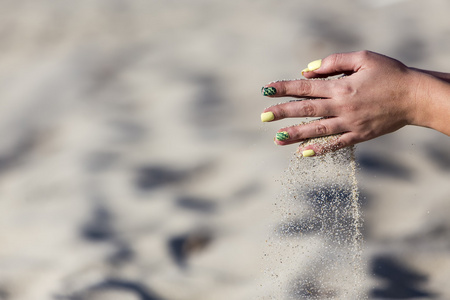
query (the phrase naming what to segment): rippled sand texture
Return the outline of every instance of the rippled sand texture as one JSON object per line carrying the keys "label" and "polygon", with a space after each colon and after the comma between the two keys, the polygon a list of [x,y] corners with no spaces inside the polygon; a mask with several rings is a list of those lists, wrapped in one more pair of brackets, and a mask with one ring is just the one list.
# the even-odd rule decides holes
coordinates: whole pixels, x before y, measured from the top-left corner
{"label": "rippled sand texture", "polygon": [[[308,205],[300,207],[298,217],[305,221],[303,238],[295,238],[309,258],[295,260],[303,253],[284,245],[276,254],[294,265],[283,269],[280,262],[263,257],[274,228],[283,228],[287,221],[274,207],[280,194],[285,187],[281,184],[296,147],[276,147],[272,141],[278,128],[301,122],[295,119],[261,125],[259,112],[278,101],[260,96],[261,85],[273,80],[296,78],[309,62],[335,52],[366,49],[382,52],[415,66],[450,72],[449,1],[390,0],[260,1],[86,0],[70,1],[30,0],[1,0],[0,7],[0,300],[56,299],[61,300],[141,299],[182,300],[260,299],[287,290],[290,297],[316,291],[318,275],[342,279],[353,274],[334,260],[348,245],[345,234],[334,236],[319,235],[313,217],[321,206],[310,198]],[[356,147],[356,159],[361,168],[358,178],[365,221],[363,231],[366,248],[361,258],[369,278],[362,289],[370,299],[449,299],[450,247],[449,199],[450,139],[427,129],[410,128]],[[331,220],[336,211],[340,220],[349,203],[327,208],[322,223],[334,230],[352,230]],[[325,175],[319,159],[312,159],[306,167],[292,172],[306,184],[313,174]],[[334,193],[349,193],[338,184],[338,190],[320,184],[314,192],[327,200]],[[267,282],[267,269],[278,269],[285,278]],[[337,290],[331,282],[323,281],[327,298]],[[319,268],[330,261],[332,273]],[[283,243],[292,241],[281,229]]]}

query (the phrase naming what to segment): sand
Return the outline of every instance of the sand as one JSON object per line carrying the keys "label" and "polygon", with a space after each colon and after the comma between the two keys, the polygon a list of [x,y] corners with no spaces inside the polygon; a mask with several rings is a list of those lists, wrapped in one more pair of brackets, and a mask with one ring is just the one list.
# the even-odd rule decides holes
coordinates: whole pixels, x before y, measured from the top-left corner
{"label": "sand", "polygon": [[[306,270],[322,257],[321,238],[305,234],[301,242],[310,258],[301,260],[301,250],[288,248],[276,253],[296,262],[272,284],[266,284],[266,270],[281,264],[270,265],[264,255],[271,228],[285,224],[274,207],[284,187],[281,183],[297,147],[278,147],[272,144],[277,129],[298,123],[302,120],[285,120],[268,124],[260,123],[260,111],[278,101],[260,96],[260,87],[271,80],[300,77],[300,71],[310,62],[334,52],[368,49],[393,56],[409,65],[450,72],[448,11],[450,6],[447,0],[362,1],[347,0],[305,1],[234,1],[202,0],[180,1],[102,0],[58,1],[7,0],[0,2],[0,135],[0,300],[59,299],[69,300],[130,299],[207,300],[246,300],[275,294],[288,282],[305,277]],[[450,247],[449,195],[450,143],[448,137],[427,129],[411,127],[357,146],[355,156],[360,168],[357,176],[362,200],[364,247],[361,258],[369,278],[362,289],[371,299],[408,298],[449,299]],[[335,267],[329,278],[344,273],[350,269]],[[319,172],[319,163],[300,172]]]}
{"label": "sand", "polygon": [[[264,255],[268,266],[265,272],[269,277],[261,285],[277,285],[270,297],[261,299],[366,299],[365,290],[365,265],[361,258],[363,249],[361,229],[362,223],[359,194],[356,177],[356,165],[353,146],[320,156],[306,158],[295,155],[282,181],[283,190],[275,204],[276,209],[273,213],[281,220],[274,227]],[[316,143],[326,145],[332,138],[314,139]]]}

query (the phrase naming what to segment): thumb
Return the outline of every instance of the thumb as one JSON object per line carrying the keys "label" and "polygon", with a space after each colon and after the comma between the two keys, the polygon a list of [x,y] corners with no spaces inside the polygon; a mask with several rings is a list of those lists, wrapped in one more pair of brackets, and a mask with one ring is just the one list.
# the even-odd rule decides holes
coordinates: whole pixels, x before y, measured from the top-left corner
{"label": "thumb", "polygon": [[308,67],[302,70],[302,75],[308,78],[320,78],[342,74],[349,75],[358,71],[362,66],[374,53],[367,51],[361,51],[359,52],[338,53],[330,55],[323,59],[314,61],[308,64]]}

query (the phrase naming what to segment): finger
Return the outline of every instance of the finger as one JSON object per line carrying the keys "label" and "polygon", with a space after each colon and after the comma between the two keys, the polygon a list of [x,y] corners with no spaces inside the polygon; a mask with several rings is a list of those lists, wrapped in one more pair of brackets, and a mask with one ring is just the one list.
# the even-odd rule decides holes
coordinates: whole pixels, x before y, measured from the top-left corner
{"label": "finger", "polygon": [[325,117],[334,116],[336,109],[336,105],[333,100],[329,99],[316,99],[312,100],[293,101],[280,104],[265,109],[261,116],[261,120],[264,122],[280,120],[285,118],[300,117]]}
{"label": "finger", "polygon": [[311,97],[326,98],[331,96],[332,85],[332,81],[314,80],[289,80],[287,81],[281,81],[273,82],[269,84],[264,86],[261,91],[264,96],[275,97],[284,97],[288,96],[293,97]]}
{"label": "finger", "polygon": [[286,145],[299,142],[318,137],[328,136],[338,134],[344,132],[345,128],[339,122],[339,118],[326,118],[328,119],[323,119],[304,124],[283,128],[278,131],[275,139],[275,143],[279,145]]}
{"label": "finger", "polygon": [[362,142],[362,138],[361,140],[356,133],[350,132],[340,134],[323,138],[318,138],[309,140],[299,146],[296,152],[305,157],[321,155],[331,152]]}
{"label": "finger", "polygon": [[333,54],[327,57],[322,60],[318,60],[310,63],[308,67],[301,72],[307,78],[325,77],[332,76],[340,74],[346,74],[348,75],[358,71],[363,65],[363,63],[371,59],[376,54],[368,51],[358,51],[360,52],[339,53]]}

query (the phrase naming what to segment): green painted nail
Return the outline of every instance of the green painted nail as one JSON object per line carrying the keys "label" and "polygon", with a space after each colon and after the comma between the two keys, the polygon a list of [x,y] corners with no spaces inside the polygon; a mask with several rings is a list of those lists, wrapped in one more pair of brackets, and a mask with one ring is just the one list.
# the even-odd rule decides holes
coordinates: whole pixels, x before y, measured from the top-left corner
{"label": "green painted nail", "polygon": [[278,141],[282,141],[286,140],[290,138],[289,133],[285,131],[281,132],[279,132],[276,134],[276,138]]}
{"label": "green painted nail", "polygon": [[272,87],[263,87],[262,90],[262,94],[265,96],[272,96],[276,94],[276,88]]}

